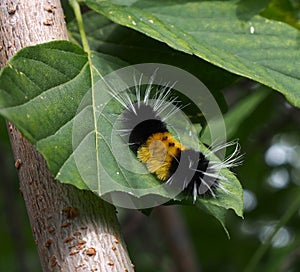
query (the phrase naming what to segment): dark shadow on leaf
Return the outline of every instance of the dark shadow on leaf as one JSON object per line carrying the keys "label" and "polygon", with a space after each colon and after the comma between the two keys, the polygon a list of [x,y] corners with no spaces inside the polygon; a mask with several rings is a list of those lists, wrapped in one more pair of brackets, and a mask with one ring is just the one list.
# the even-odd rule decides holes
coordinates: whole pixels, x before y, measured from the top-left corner
{"label": "dark shadow on leaf", "polygon": [[241,0],[237,3],[237,7],[236,14],[239,19],[244,21],[248,21],[253,17],[263,11],[268,5],[270,1],[271,0]]}

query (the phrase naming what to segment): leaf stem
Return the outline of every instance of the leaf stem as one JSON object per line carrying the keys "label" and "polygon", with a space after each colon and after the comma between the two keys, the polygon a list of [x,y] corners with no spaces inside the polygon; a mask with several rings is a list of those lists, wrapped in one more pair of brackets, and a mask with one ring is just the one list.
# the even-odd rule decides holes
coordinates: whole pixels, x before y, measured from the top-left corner
{"label": "leaf stem", "polygon": [[[88,42],[86,34],[84,27],[82,16],[79,4],[78,4],[77,0],[69,0],[69,2],[74,11],[76,20],[77,20],[79,30],[82,42],[82,45],[84,50],[88,55],[88,59],[90,71],[91,81],[91,92],[92,100],[93,116],[94,124],[95,142],[97,173],[98,173],[97,178],[98,176],[98,194],[102,194],[100,192],[100,187],[99,166],[99,156],[98,125],[98,117],[96,107],[97,109],[97,104],[95,92],[96,92],[95,87],[95,68],[92,61],[92,53],[90,48]],[[103,77],[101,73],[97,75],[102,79],[104,78]]]}
{"label": "leaf stem", "polygon": [[91,55],[91,51],[89,46],[86,34],[84,28],[80,6],[77,1],[78,0],[69,0],[69,2],[74,11],[76,20],[77,20],[79,30],[81,38],[84,51],[90,56]]}
{"label": "leaf stem", "polygon": [[252,272],[257,271],[257,266],[259,262],[270,246],[272,241],[272,240],[281,227],[285,225],[290,219],[298,210],[300,205],[300,195],[299,193],[296,199],[286,211],[285,213],[272,231],[267,239],[256,251],[250,260],[244,271],[245,272]]}

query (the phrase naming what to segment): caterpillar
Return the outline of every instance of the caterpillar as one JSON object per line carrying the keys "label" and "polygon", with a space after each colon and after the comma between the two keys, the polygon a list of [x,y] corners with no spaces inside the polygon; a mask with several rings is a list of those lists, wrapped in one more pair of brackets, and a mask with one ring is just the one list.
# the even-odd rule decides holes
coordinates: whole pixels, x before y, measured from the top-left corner
{"label": "caterpillar", "polygon": [[[161,182],[181,184],[183,192],[192,197],[194,204],[198,197],[216,197],[216,192],[218,188],[227,191],[220,182],[228,179],[220,174],[220,169],[235,167],[241,163],[240,147],[235,141],[211,147],[209,153],[205,153],[194,149],[184,145],[174,137],[168,128],[167,122],[169,118],[184,108],[178,105],[178,98],[171,95],[174,85],[170,86],[164,86],[157,89],[154,95],[152,95],[153,91],[157,86],[153,86],[153,76],[142,93],[140,84],[135,83],[135,92],[132,98],[132,92],[128,89],[122,93],[118,93],[111,90],[109,94],[122,105],[123,111],[121,114],[121,129],[118,131],[127,143],[130,149],[141,163],[145,164],[149,172],[155,175]],[[222,161],[215,160],[213,155],[219,151],[235,144],[234,152]]]}

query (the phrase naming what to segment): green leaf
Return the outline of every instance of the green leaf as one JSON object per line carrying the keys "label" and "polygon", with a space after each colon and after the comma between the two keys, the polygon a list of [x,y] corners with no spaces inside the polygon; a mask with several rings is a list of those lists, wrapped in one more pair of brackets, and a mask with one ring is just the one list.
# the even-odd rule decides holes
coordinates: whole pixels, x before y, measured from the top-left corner
{"label": "green leaf", "polygon": [[[131,29],[113,23],[98,13],[91,11],[83,15],[83,19],[90,47],[95,51],[115,56],[131,64],[142,63],[162,63],[172,65],[183,69],[198,77],[209,89],[214,96],[220,107],[224,113],[228,109],[223,95],[220,90],[232,84],[238,77],[205,61],[198,58],[173,49],[149,37]],[[68,25],[69,35],[79,43],[81,42],[80,34],[75,20]],[[192,120],[200,122],[199,117]],[[192,112],[188,112],[190,117]],[[192,109],[189,106],[187,110]]]}
{"label": "green leaf", "polygon": [[[244,203],[243,200],[243,190],[240,183],[235,175],[228,169],[222,169],[220,173],[227,180],[219,180],[220,186],[221,187],[217,190],[217,194],[216,198],[211,198],[207,199],[203,198],[196,201],[195,205],[201,209],[212,215],[220,222],[226,233],[229,238],[230,236],[225,224],[226,215],[228,209],[232,209],[237,215],[243,218]],[[185,204],[191,205],[192,199],[187,199],[185,195],[178,195],[175,200],[180,201]],[[206,153],[210,151],[204,145],[200,143],[201,148],[202,152]],[[218,157],[213,156],[214,161],[219,161]]]}
{"label": "green leaf", "polygon": [[1,98],[0,102],[1,114],[14,121],[29,140],[35,144],[40,140],[51,134],[70,121],[71,117],[76,111],[77,105],[85,92],[84,87],[89,84],[89,72],[86,65],[87,56],[80,48],[71,44],[64,42],[55,42],[25,49],[19,52],[10,60],[8,66],[1,71]]}
{"label": "green leaf", "polygon": [[[9,62],[8,66],[3,69],[0,74],[0,114],[14,123],[17,127],[36,147],[46,160],[53,176],[63,183],[69,183],[81,189],[89,189],[101,196],[112,191],[123,192],[137,191],[131,201],[139,205],[139,201],[155,196],[159,199],[167,199],[170,195],[167,189],[159,187],[162,183],[147,172],[144,166],[134,158],[130,161],[127,156],[122,160],[129,161],[130,165],[129,169],[119,164],[119,160],[123,153],[119,151],[117,157],[114,148],[114,144],[121,144],[112,140],[114,123],[117,119],[120,108],[120,104],[112,98],[107,104],[98,104],[99,100],[106,99],[104,89],[100,88],[97,84],[102,82],[106,75],[127,64],[110,56],[92,52],[90,59],[82,49],[75,45],[66,41],[57,41],[26,48],[17,53]],[[227,170],[223,170],[228,180],[224,186],[230,194],[220,191],[217,199],[202,199],[198,201],[224,224],[223,217],[223,210],[232,209],[240,216],[242,215],[242,189],[236,178]],[[115,182],[113,187],[111,181]]]}
{"label": "green leaf", "polygon": [[298,30],[290,26],[277,21],[269,20],[255,13],[250,19],[248,10],[243,8],[244,1],[211,1],[185,2],[180,0],[174,1],[115,1],[111,2],[107,1],[86,0],[85,2],[89,7],[117,23],[132,28],[160,41],[164,42],[174,49],[195,55],[209,62],[236,74],[247,77],[270,87],[280,92],[295,106],[300,107],[300,82],[299,78],[300,70],[299,65],[300,59],[298,38],[299,34]]}
{"label": "green leaf", "polygon": [[[72,133],[74,117],[77,113],[77,109],[84,96],[91,87],[91,75],[87,55],[80,47],[65,41],[57,41],[26,48],[18,52],[9,62],[8,66],[1,71],[0,80],[0,113],[16,125],[21,132],[32,142],[45,158],[54,177],[65,183],[70,183],[81,189],[88,189],[77,169],[72,146]],[[117,59],[109,56],[101,55],[97,53],[94,58],[95,65],[104,75],[126,65]]]}
{"label": "green leaf", "polygon": [[223,228],[229,239],[230,237],[230,235],[226,227],[225,223],[226,219],[227,209],[222,207],[207,203],[202,203],[198,201],[196,204],[199,208],[212,215],[219,221]]}

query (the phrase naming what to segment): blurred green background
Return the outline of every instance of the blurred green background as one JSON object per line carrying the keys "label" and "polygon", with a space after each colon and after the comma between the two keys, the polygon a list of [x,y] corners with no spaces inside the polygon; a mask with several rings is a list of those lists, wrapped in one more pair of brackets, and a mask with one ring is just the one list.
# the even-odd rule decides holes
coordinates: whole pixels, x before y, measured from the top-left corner
{"label": "blurred green background", "polygon": [[[155,209],[148,217],[139,212],[120,209],[118,214],[130,254],[137,271],[148,272],[204,271],[209,272],[240,272],[247,268],[253,256],[263,248],[267,238],[284,216],[288,218],[272,240],[254,271],[272,272],[276,271],[293,272],[300,271],[300,207],[294,205],[300,202],[300,110],[287,103],[283,96],[253,81],[235,76],[196,58],[172,50],[165,45],[136,32],[113,25],[119,33],[124,33],[124,38],[115,37],[111,40],[101,40],[105,34],[101,32],[100,43],[94,42],[93,49],[114,55],[132,63],[156,61],[177,65],[199,76],[204,72],[207,76],[201,79],[214,93],[225,112],[224,98],[228,107],[228,113],[233,112],[226,127],[230,133],[230,139],[239,139],[241,152],[245,154],[243,164],[234,170],[244,189],[245,214],[243,219],[237,217],[231,210],[227,215],[227,225],[231,239],[227,238],[226,234],[217,220],[194,207],[167,207]],[[7,132],[4,120],[0,117],[0,205],[1,211],[0,234],[2,240],[0,248],[0,271],[41,272],[36,250],[19,186]],[[296,1],[288,1],[272,0],[276,5],[263,16],[286,22],[299,28],[299,21],[289,21],[290,13],[296,11],[292,9],[284,9],[292,4],[300,17],[300,4]],[[72,14],[64,0],[67,22],[72,20]],[[73,24],[70,28],[74,39],[78,38]],[[179,265],[186,265],[187,269],[183,270]],[[221,91],[224,97],[218,96]],[[261,96],[262,91],[267,95]]]}

